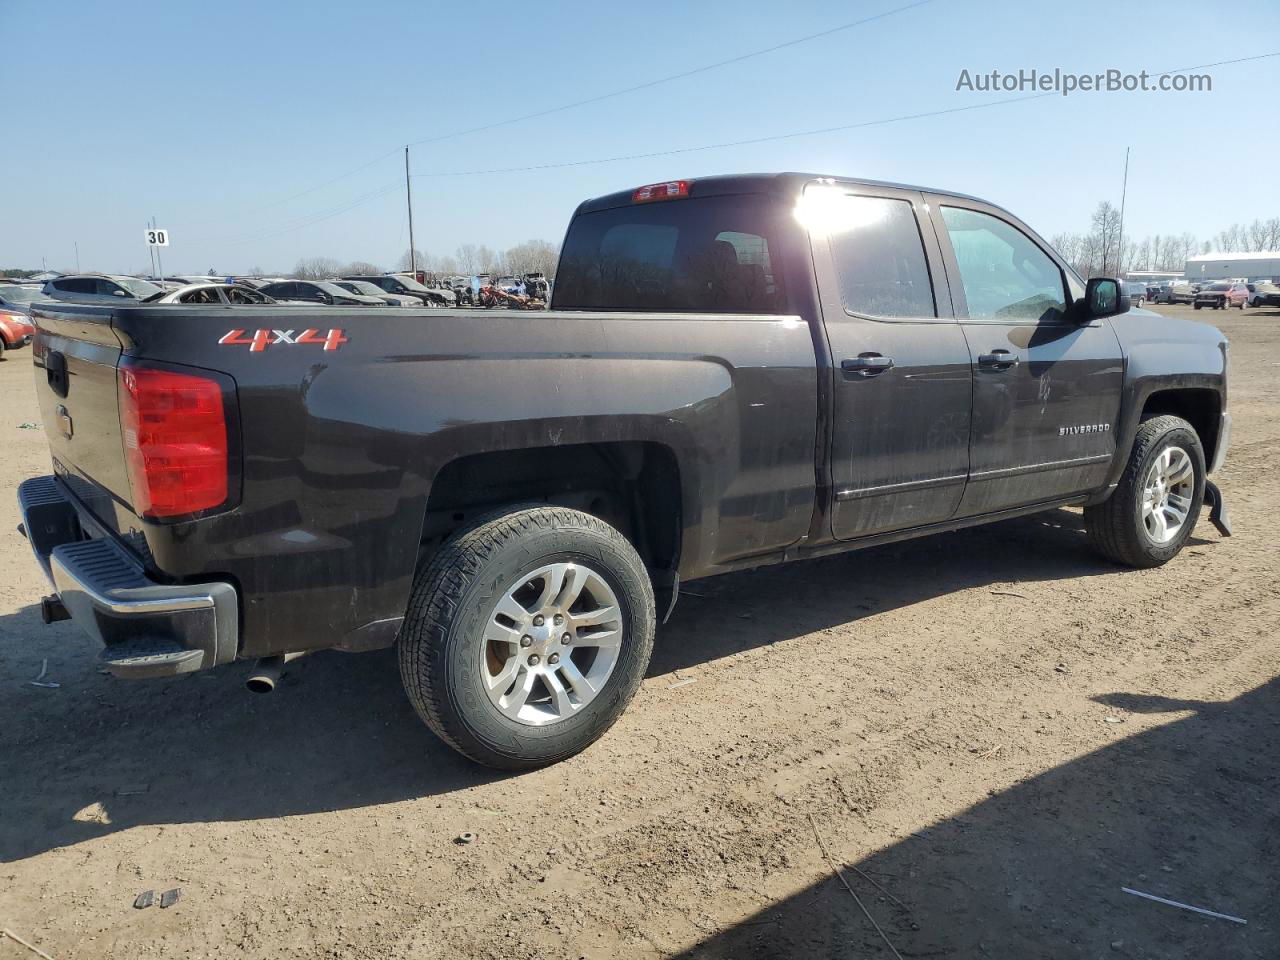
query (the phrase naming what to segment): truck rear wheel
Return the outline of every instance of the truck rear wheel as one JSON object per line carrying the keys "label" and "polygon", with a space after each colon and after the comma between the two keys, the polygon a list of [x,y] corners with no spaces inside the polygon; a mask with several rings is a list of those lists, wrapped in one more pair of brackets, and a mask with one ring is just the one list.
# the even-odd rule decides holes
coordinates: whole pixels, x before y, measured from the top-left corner
{"label": "truck rear wheel", "polygon": [[1205,459],[1198,435],[1188,422],[1176,416],[1162,415],[1145,420],[1139,427],[1124,474],[1110,498],[1101,504],[1085,508],[1084,514],[1088,536],[1093,546],[1109,559],[1135,568],[1158,567],[1173,558],[1182,548],[1195,527],[1203,501],[1205,485]]}
{"label": "truck rear wheel", "polygon": [[504,769],[529,769],[559,761],[584,749],[609,729],[637,691],[651,654],[655,624],[654,600],[650,578],[637,552],[620,532],[594,516],[561,507],[537,505],[508,509],[484,518],[451,538],[417,576],[398,645],[402,684],[421,719],[444,741],[477,763]]}

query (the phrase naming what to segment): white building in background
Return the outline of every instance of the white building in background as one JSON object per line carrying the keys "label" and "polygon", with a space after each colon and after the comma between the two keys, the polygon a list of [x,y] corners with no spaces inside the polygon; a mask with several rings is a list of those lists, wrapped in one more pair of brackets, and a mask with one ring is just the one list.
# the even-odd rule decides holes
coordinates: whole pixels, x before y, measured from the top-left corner
{"label": "white building in background", "polygon": [[1219,280],[1237,278],[1280,280],[1280,250],[1243,253],[1213,253],[1191,256],[1186,260],[1185,273],[1186,279],[1193,282],[1201,280]]}

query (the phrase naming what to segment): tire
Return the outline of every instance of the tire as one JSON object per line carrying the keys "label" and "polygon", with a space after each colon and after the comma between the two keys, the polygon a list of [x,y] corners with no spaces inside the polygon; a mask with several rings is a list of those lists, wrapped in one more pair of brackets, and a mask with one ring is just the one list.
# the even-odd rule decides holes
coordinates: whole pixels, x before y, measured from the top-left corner
{"label": "tire", "polygon": [[[1198,435],[1187,421],[1173,415],[1159,415],[1141,422],[1125,470],[1117,487],[1105,502],[1084,509],[1086,529],[1091,544],[1105,557],[1117,563],[1137,568],[1153,568],[1168,562],[1181,550],[1195,527],[1203,501],[1205,485],[1205,458]],[[1147,482],[1162,455],[1169,450],[1181,450],[1190,461],[1191,475],[1186,493],[1189,502],[1184,519],[1172,538],[1162,542],[1153,536],[1144,517],[1144,494]]]}
{"label": "tire", "polygon": [[1202,309],[1202,304],[1196,301],[1193,305],[1193,309],[1198,310]]}
{"label": "tire", "polygon": [[[447,744],[481,765],[508,770],[530,770],[562,760],[586,748],[610,728],[636,693],[650,660],[656,617],[650,575],[633,547],[619,531],[594,516],[565,508],[536,504],[511,507],[484,517],[452,537],[417,575],[398,646],[401,677],[406,693],[422,721]],[[564,597],[578,584],[577,602],[560,607],[544,603],[559,569]],[[515,622],[504,613],[515,601],[523,615],[546,610],[549,616]],[[578,622],[609,611],[617,615],[595,627]],[[607,638],[612,649],[592,645],[592,638]],[[580,687],[568,673],[572,669],[586,686]],[[502,679],[510,668],[514,681]]]}

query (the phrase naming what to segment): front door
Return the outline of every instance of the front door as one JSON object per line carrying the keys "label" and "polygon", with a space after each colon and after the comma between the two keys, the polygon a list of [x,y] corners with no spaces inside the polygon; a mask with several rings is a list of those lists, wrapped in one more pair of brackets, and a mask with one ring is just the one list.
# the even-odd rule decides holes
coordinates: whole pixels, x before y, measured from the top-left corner
{"label": "front door", "polygon": [[930,195],[929,202],[951,282],[951,295],[973,357],[973,411],[969,480],[957,516],[972,516],[1071,496],[1102,487],[1114,456],[1123,378],[1123,361],[1119,343],[1109,320],[1079,323],[1070,307],[1084,289],[1033,233],[1003,211],[976,201]]}
{"label": "front door", "polygon": [[968,470],[971,393],[970,357],[962,332],[954,318],[937,245],[920,192],[838,183],[811,184],[798,209],[810,232],[826,330],[833,358],[833,416],[830,460],[833,486],[832,533],[836,539],[851,539],[944,521],[953,516],[961,499]]}

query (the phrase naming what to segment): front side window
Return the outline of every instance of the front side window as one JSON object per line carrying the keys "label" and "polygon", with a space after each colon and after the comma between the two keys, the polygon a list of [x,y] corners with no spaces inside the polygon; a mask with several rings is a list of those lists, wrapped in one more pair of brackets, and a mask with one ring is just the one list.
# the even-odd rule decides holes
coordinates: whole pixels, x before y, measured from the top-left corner
{"label": "front side window", "polygon": [[829,208],[821,211],[821,220],[829,236],[844,307],[849,313],[888,318],[928,318],[937,316],[936,307],[923,243],[911,202],[905,199],[861,196],[849,194],[826,195],[824,191],[814,193],[815,199]]}
{"label": "front side window", "polygon": [[581,214],[570,224],[557,276],[553,307],[563,309],[783,314],[791,312],[781,271],[782,255],[778,245],[786,229],[782,206],[765,196],[741,195],[684,199],[624,206]]}
{"label": "front side window", "polygon": [[1066,304],[1062,273],[1055,262],[1022,232],[1006,222],[988,214],[962,208],[942,206],[942,214],[955,255],[970,318],[1019,322],[1056,322],[1064,317]]}

